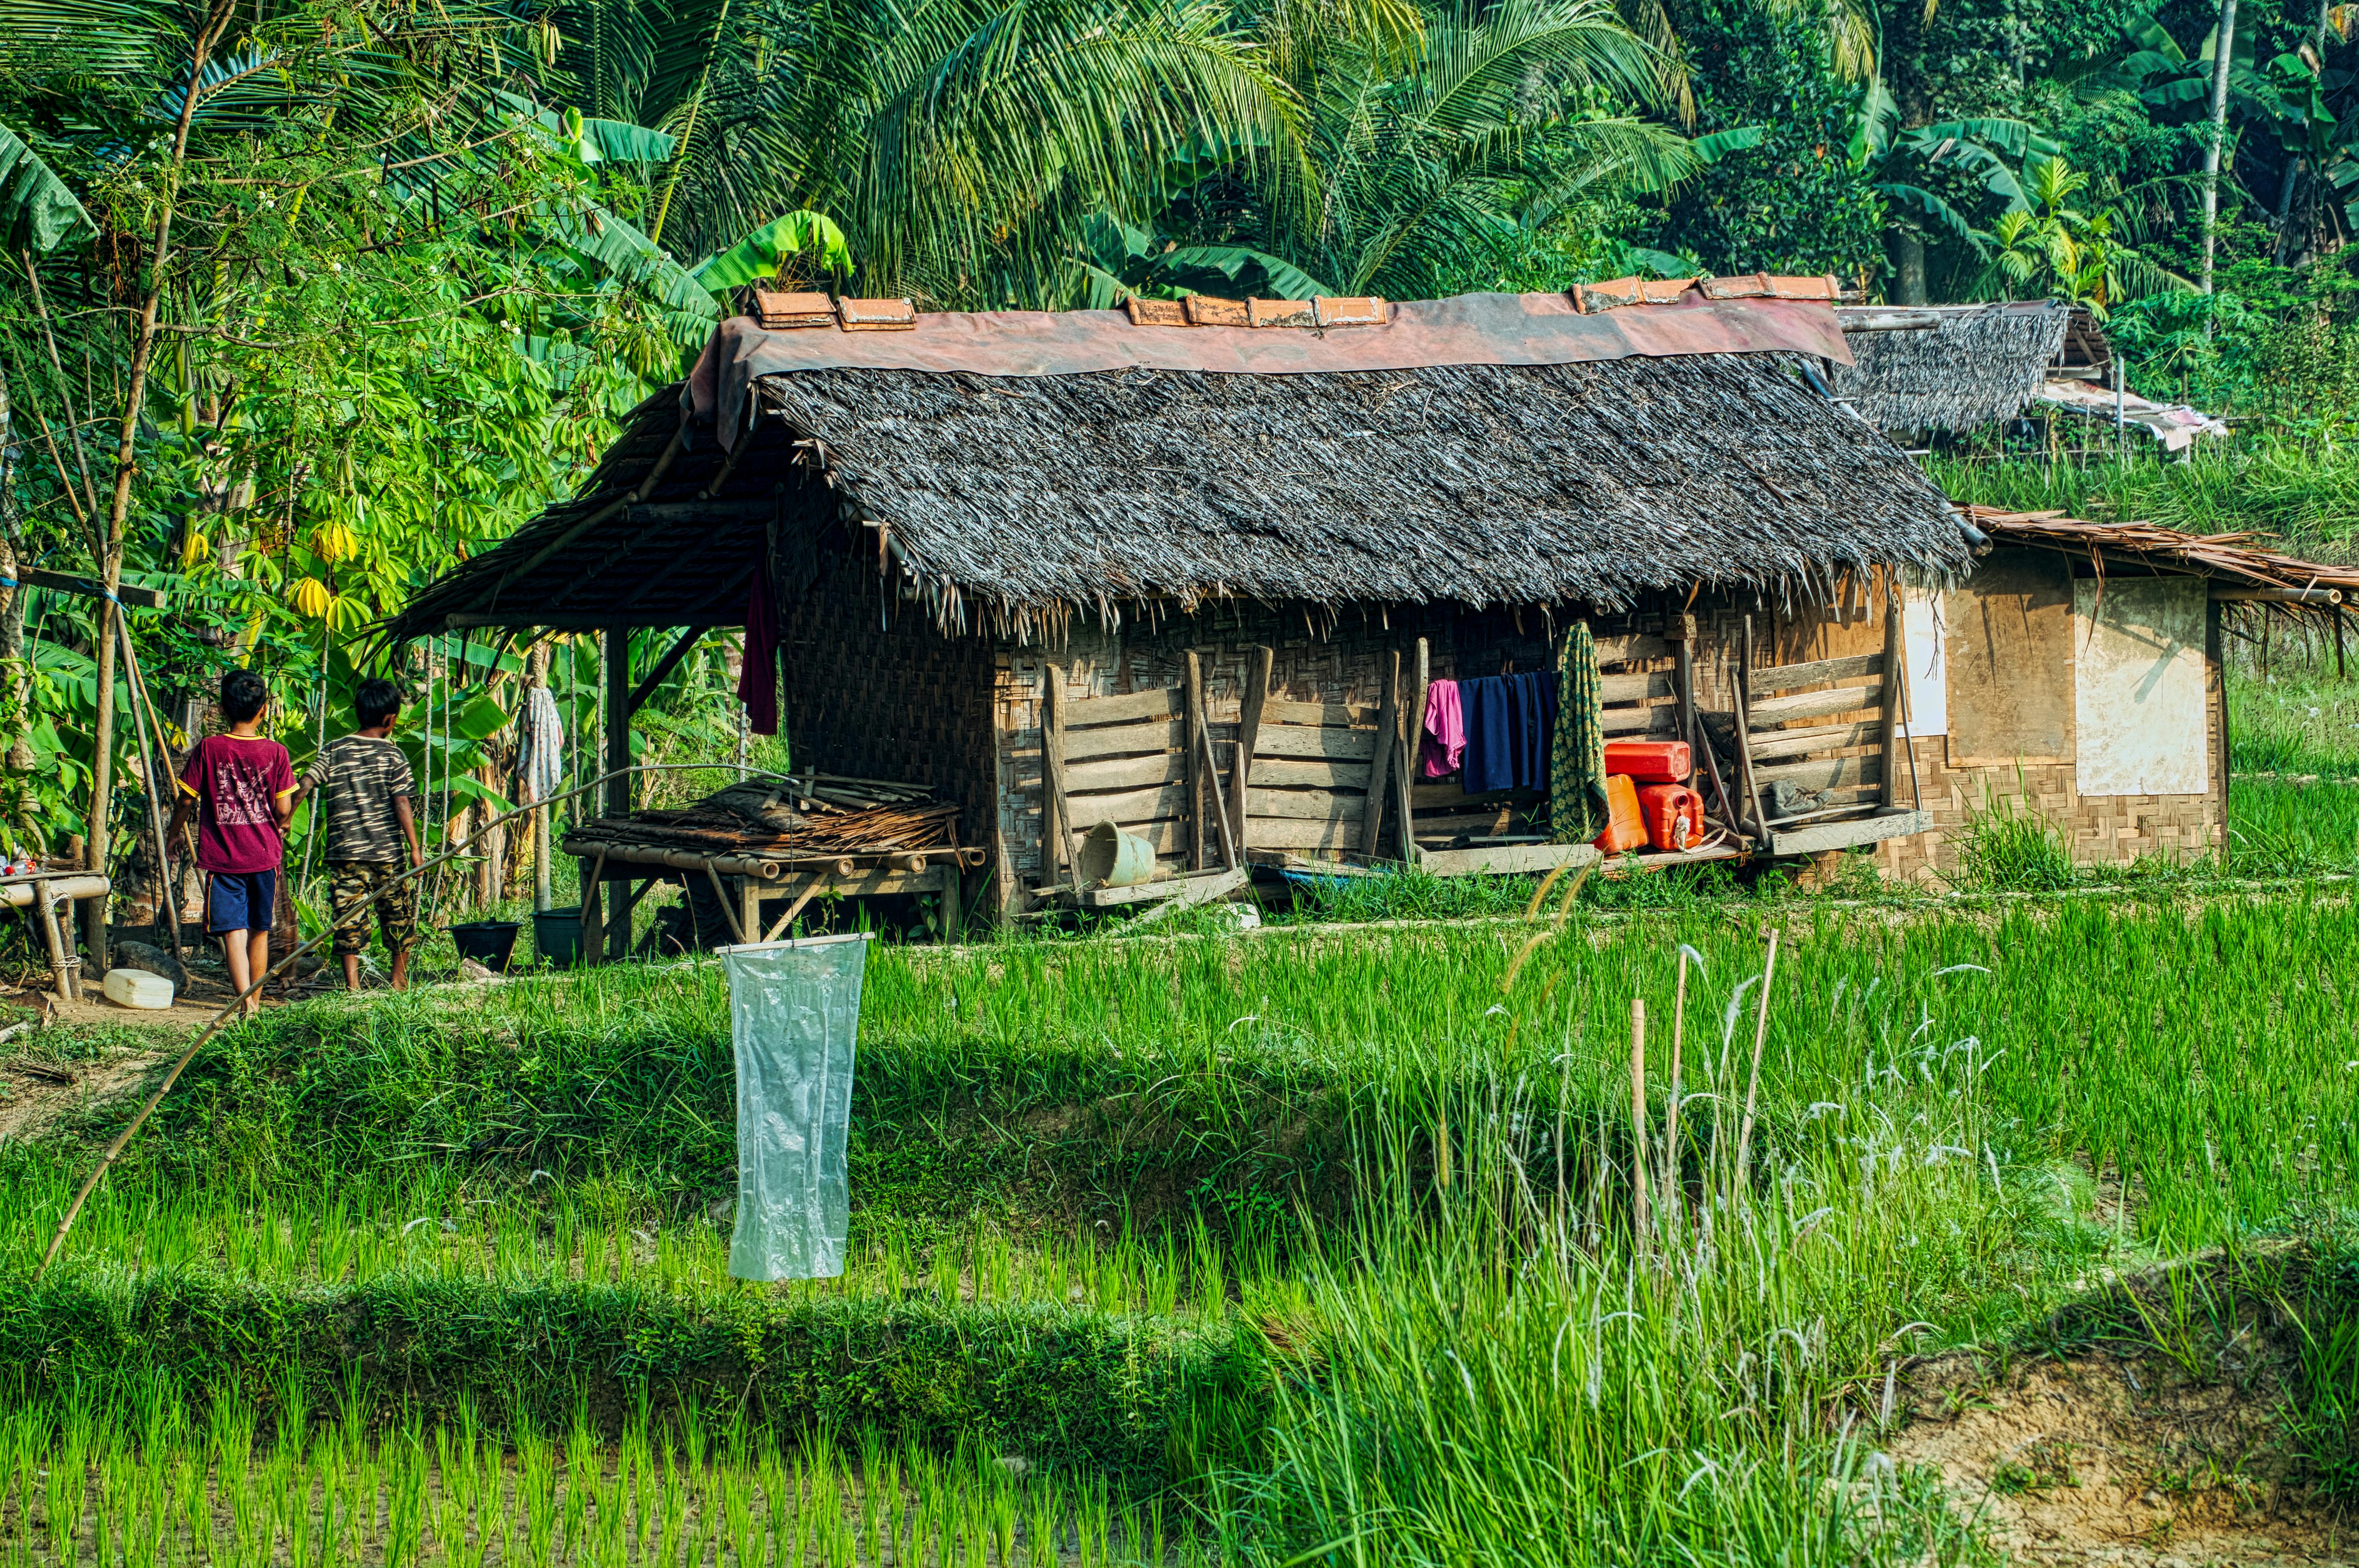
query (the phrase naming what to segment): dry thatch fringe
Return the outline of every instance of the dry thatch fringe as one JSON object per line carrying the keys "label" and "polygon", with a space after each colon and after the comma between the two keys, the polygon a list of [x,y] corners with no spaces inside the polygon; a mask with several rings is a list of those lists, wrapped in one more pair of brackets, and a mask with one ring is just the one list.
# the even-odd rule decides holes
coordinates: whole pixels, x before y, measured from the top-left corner
{"label": "dry thatch fringe", "polygon": [[1720,355],[1525,367],[1470,366],[1274,376],[1134,371],[1016,380],[877,370],[808,372],[764,378],[762,400],[799,436],[821,441],[847,517],[884,528],[896,573],[947,631],[973,623],[1022,639],[1053,633],[1074,610],[1116,622],[1125,606],[1148,615],[1230,598],[1332,607],[1352,601],[1627,605],[1640,592],[1704,582],[1749,586],[1783,599],[1821,599],[1843,573],[1886,565],[1954,576],[1968,559],[1942,498],[1903,454],[1794,378],[1779,355]]}
{"label": "dry thatch fringe", "polygon": [[2359,597],[2359,568],[2311,562],[2254,546],[2254,535],[2238,533],[2200,536],[2140,521],[2112,524],[2073,519],[2060,512],[2021,514],[1971,504],[1958,509],[1973,525],[2000,542],[2053,546],[2088,555],[2102,567],[2104,557],[2120,557],[2178,567],[2195,573],[2236,578],[2250,586],[2272,589],[2333,589]]}
{"label": "dry thatch fringe", "polygon": [[2063,343],[2071,311],[2062,305],[1994,304],[1971,310],[1944,310],[1939,329],[1852,333],[1847,340],[1856,362],[1852,367],[1835,367],[1834,392],[1881,430],[1932,433],[1962,431],[2017,415],[2038,394]]}

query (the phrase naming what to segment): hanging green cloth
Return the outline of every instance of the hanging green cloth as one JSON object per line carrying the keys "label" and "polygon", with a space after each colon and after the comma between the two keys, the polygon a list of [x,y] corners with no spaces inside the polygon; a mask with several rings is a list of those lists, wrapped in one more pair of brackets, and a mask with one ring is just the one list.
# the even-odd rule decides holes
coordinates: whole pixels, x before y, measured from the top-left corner
{"label": "hanging green cloth", "polygon": [[1550,795],[1551,838],[1560,844],[1589,842],[1603,830],[1609,820],[1602,722],[1602,685],[1594,641],[1586,622],[1575,622],[1563,643],[1559,667],[1559,708],[1551,744]]}

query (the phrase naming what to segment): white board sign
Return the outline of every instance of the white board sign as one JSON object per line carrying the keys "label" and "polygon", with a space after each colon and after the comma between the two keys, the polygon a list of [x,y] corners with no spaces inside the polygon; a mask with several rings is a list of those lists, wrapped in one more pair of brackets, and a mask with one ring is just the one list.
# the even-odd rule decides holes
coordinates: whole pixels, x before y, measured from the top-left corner
{"label": "white board sign", "polygon": [[2123,578],[2074,579],[2074,612],[2078,791],[2084,795],[2201,794],[2209,788],[2209,730],[2205,669],[2206,587],[2203,579],[2185,577]]}
{"label": "white board sign", "polygon": [[1909,735],[1913,738],[1942,736],[1948,734],[1946,641],[1940,590],[1911,587],[1905,589],[1903,602],[1903,637],[1908,658],[1907,683]]}

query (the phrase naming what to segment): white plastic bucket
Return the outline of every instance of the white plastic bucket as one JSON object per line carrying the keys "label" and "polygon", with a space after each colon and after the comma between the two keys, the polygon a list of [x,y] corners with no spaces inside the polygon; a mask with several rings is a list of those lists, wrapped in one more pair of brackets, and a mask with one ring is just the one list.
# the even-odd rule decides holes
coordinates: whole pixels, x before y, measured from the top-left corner
{"label": "white plastic bucket", "polygon": [[104,994],[109,1000],[125,1007],[149,1010],[168,1010],[174,1002],[174,985],[169,979],[138,969],[118,967],[107,972],[103,981]]}

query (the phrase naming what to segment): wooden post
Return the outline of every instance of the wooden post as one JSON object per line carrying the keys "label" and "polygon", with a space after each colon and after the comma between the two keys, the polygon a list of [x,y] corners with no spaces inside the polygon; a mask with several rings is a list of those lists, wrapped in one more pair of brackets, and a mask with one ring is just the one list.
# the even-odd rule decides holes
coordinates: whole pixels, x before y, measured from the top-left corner
{"label": "wooden post", "polygon": [[1753,637],[1752,616],[1744,617],[1738,666],[1734,680],[1734,716],[1737,753],[1736,763],[1739,790],[1744,797],[1743,813],[1751,824],[1753,836],[1766,843],[1767,837],[1764,812],[1754,778],[1750,745],[1749,686],[1753,666]]}
{"label": "wooden post", "polygon": [[[600,960],[603,939],[602,903],[603,873],[605,853],[602,846],[583,876],[580,920],[582,934],[578,960],[586,965],[594,965]],[[577,856],[577,869],[582,862]]]}
{"label": "wooden post", "polygon": [[[614,625],[603,633],[608,712],[606,772],[615,774],[630,765],[631,690],[629,628]],[[633,780],[626,775],[609,778],[604,790],[604,815],[614,817],[625,816],[633,807]],[[605,921],[606,957],[617,961],[628,956],[631,935],[626,903],[622,904],[623,917]]]}
{"label": "wooden post", "polygon": [[[1203,795],[1207,782],[1204,772],[1207,758],[1190,736],[1184,741],[1185,764],[1184,855],[1189,870],[1205,870]],[[1201,712],[1203,695],[1200,655],[1191,649],[1183,655],[1183,736],[1187,725],[1194,723]]]}
{"label": "wooden post", "polygon": [[[551,884],[554,851],[550,838],[550,807],[544,802],[536,802],[530,819],[530,834],[534,856],[534,908],[537,913],[549,910],[552,903]],[[545,639],[535,643],[527,657],[527,688],[541,688],[547,687],[549,660],[549,643]]]}
{"label": "wooden post", "polygon": [[1372,857],[1377,852],[1384,812],[1384,803],[1396,752],[1400,751],[1400,690],[1401,655],[1397,650],[1386,654],[1383,689],[1377,721],[1377,735],[1369,782],[1364,798],[1361,853]]}
{"label": "wooden post", "polygon": [[1389,743],[1397,748],[1398,754],[1393,774],[1397,821],[1398,825],[1404,863],[1415,864],[1421,853],[1414,843],[1413,812],[1414,803],[1412,778],[1415,754],[1406,735],[1394,737]]}
{"label": "wooden post", "polygon": [[[1900,806],[1898,787],[1904,769],[1903,748],[1907,743],[1903,730],[1908,707],[1907,660],[1901,586],[1897,569],[1886,572],[1887,608],[1885,620],[1884,723],[1882,755],[1884,802],[1888,808]],[[1913,768],[1913,757],[1906,764]]]}
{"label": "wooden post", "polygon": [[1413,806],[1416,762],[1420,754],[1431,688],[1429,639],[1419,637],[1414,652],[1415,702],[1410,711],[1405,747],[1407,764],[1401,769],[1400,790],[1402,804],[1399,821],[1404,862],[1414,866],[1421,861],[1422,852],[1414,838]]}
{"label": "wooden post", "polygon": [[1241,861],[1250,847],[1250,776],[1259,730],[1274,667],[1274,649],[1258,645],[1252,653],[1241,704],[1241,714],[1230,783],[1231,817]]}
{"label": "wooden post", "polygon": [[2337,605],[2334,610],[2333,614],[2336,677],[2338,681],[2346,680],[2344,640],[2344,607]]}
{"label": "wooden post", "polygon": [[[1680,739],[1696,752],[1703,751],[1697,731],[1696,707],[1693,687],[1693,642],[1696,635],[1696,617],[1683,612],[1669,616],[1667,629],[1671,634],[1675,662],[1675,678]],[[1691,786],[1696,771],[1692,761],[1688,782]]]}
{"label": "wooden post", "polygon": [[[1045,666],[1042,710],[1043,829],[1041,854],[1044,886],[1068,881],[1079,892],[1078,851],[1071,838],[1072,818],[1065,772],[1064,741],[1064,670],[1052,665]],[[1060,856],[1071,871],[1070,879],[1059,876]]]}
{"label": "wooden post", "polygon": [[2214,771],[2212,784],[2217,798],[2220,819],[2219,848],[2223,864],[2228,845],[2230,785],[2232,762],[2228,690],[2224,666],[2224,606],[2214,599],[2207,602],[2206,672],[2209,698],[2216,705],[2217,718],[2212,741]]}
{"label": "wooden post", "polygon": [[945,944],[955,944],[962,940],[964,914],[961,866],[953,857],[943,868],[943,876],[941,935]]}
{"label": "wooden post", "polygon": [[68,961],[71,957],[71,946],[45,882],[34,885],[34,903],[52,971],[54,988],[60,1001],[79,1000],[80,995],[75,967]]}

